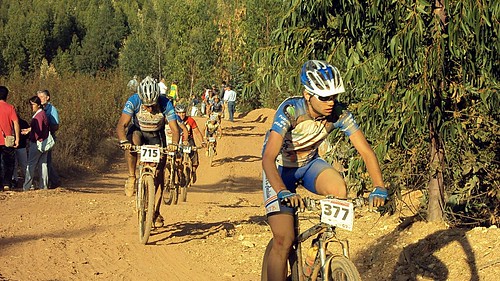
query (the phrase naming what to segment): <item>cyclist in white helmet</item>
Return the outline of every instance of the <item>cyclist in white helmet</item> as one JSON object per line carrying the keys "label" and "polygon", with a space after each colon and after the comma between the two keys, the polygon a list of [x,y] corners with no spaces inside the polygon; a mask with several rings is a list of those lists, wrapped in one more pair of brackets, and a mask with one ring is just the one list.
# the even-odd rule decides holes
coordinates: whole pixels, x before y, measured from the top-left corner
{"label": "cyclist in white helmet", "polygon": [[343,81],[337,68],[323,61],[309,60],[303,66],[301,72],[301,81],[305,89],[301,96],[288,98],[277,109],[272,126],[265,138],[262,157],[264,202],[268,219],[273,235],[273,244],[267,260],[267,280],[286,280],[286,262],[294,237],[293,220],[293,209],[280,203],[287,202],[290,206],[303,208],[303,203],[300,197],[296,192],[296,183],[300,182],[308,191],[323,195],[332,195],[342,198],[347,197],[346,185],[340,173],[318,155],[318,147],[334,129],[338,128],[345,133],[364,160],[374,186],[374,190],[370,195],[373,206],[382,206],[385,202],[387,195],[378,161],[375,154],[346,106],[338,101],[338,97],[345,92]]}
{"label": "cyclist in white helmet", "polygon": [[[144,144],[166,146],[165,129],[166,122],[172,132],[174,143],[179,143],[180,130],[177,123],[177,119],[174,108],[169,99],[159,94],[159,87],[156,81],[148,75],[140,84],[137,88],[137,92],[128,99],[122,111],[122,113],[117,125],[116,130],[120,145],[125,151],[125,156],[128,168],[128,178],[125,185],[125,192],[127,196],[132,197],[135,191],[136,173],[137,153],[129,151],[132,145],[142,145]],[[155,215],[155,219],[160,225],[163,220],[157,208]],[[173,145],[168,145],[168,150],[173,151],[177,151],[177,146]],[[163,175],[163,173],[158,174]]]}

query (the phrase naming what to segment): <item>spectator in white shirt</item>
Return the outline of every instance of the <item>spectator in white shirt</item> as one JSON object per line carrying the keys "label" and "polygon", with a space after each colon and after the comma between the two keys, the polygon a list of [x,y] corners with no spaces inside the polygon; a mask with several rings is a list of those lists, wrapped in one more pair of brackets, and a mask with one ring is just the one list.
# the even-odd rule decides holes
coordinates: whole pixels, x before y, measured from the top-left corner
{"label": "spectator in white shirt", "polygon": [[232,91],[232,86],[228,84],[227,86],[226,84],[226,90],[224,94],[224,101],[227,102],[227,106],[229,115],[229,121],[234,122],[234,117],[236,102],[236,97],[237,95],[235,91],[233,89]]}

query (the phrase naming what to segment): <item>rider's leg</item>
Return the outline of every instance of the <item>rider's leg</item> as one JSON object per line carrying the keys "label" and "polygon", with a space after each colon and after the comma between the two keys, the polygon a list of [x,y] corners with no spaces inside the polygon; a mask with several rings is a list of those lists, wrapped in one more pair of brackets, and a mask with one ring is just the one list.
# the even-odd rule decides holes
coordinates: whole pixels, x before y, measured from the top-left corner
{"label": "rider's leg", "polygon": [[199,165],[199,159],[198,152],[193,150],[191,159],[192,163],[192,174],[191,172],[192,183],[195,183],[197,179],[197,175],[196,172]]}
{"label": "rider's leg", "polygon": [[284,213],[278,213],[280,214],[275,214],[268,217],[268,221],[273,234],[273,243],[267,259],[267,280],[270,281],[278,280],[280,281],[285,280],[287,272],[287,260],[294,238],[294,232],[293,228],[294,220],[292,214]]}
{"label": "rider's leg", "polygon": [[342,198],[346,198],[347,194],[346,184],[343,178],[338,171],[332,168],[328,168],[323,170],[317,177],[315,187],[318,194],[323,195],[332,195],[336,197]]}
{"label": "rider's leg", "polygon": [[[127,163],[128,173],[128,177],[127,181],[125,185],[125,191],[126,195],[130,197],[134,195],[135,189],[136,176],[137,156],[136,152],[125,151],[125,156]],[[142,137],[139,130],[137,130],[130,133],[127,137],[134,145],[142,145]]]}

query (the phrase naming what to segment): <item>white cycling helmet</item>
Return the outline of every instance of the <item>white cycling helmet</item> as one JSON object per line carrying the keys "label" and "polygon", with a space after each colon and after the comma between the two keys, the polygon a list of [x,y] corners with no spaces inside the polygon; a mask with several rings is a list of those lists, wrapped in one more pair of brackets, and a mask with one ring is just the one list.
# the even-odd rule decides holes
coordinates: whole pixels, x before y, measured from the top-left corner
{"label": "white cycling helmet", "polygon": [[151,106],[157,103],[158,97],[159,99],[160,92],[158,84],[155,79],[154,79],[149,76],[147,76],[144,80],[143,79],[138,87],[138,94],[143,104],[147,106]]}
{"label": "white cycling helmet", "polygon": [[175,106],[175,112],[178,113],[185,113],[186,111],[186,107],[184,105],[180,104],[179,104]]}
{"label": "white cycling helmet", "polygon": [[301,81],[305,88],[310,94],[317,95],[321,97],[326,97],[339,94],[345,92],[342,78],[338,69],[324,61],[315,60],[311,60],[304,63],[301,72]]}

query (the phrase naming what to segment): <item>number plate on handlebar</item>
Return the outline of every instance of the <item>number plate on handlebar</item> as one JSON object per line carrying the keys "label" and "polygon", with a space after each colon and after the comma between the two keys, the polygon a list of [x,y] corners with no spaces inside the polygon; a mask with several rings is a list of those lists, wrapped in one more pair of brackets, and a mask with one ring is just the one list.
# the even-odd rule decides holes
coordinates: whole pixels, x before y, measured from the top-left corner
{"label": "number plate on handlebar", "polygon": [[148,145],[145,145],[141,146],[140,156],[140,160],[141,162],[158,163],[160,162],[161,150],[162,149],[158,146]]}
{"label": "number plate on handlebar", "polygon": [[192,146],[184,146],[183,149],[183,153],[191,153],[192,148],[190,147]]}
{"label": "number plate on handlebar", "polygon": [[347,230],[352,231],[354,218],[354,211],[353,204],[347,201],[335,199],[320,199],[321,209],[321,222]]}
{"label": "number plate on handlebar", "polygon": [[216,138],[214,137],[209,137],[208,141],[211,142],[216,142]]}

